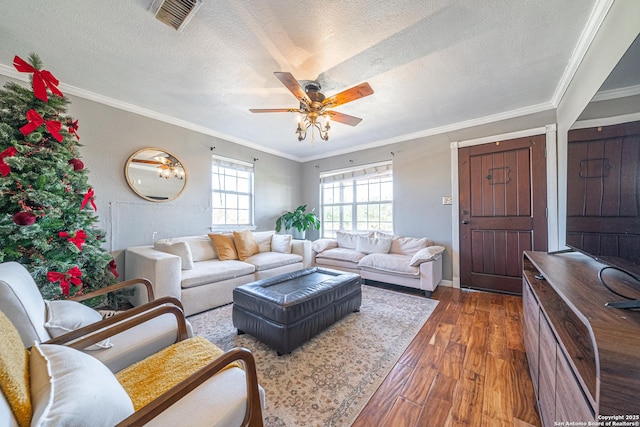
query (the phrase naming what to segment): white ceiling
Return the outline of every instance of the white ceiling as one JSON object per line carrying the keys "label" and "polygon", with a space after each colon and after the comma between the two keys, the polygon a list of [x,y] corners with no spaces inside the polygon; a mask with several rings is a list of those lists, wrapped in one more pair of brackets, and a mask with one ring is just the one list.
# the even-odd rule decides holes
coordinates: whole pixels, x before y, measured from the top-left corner
{"label": "white ceiling", "polygon": [[[585,48],[585,41],[606,1],[598,0],[280,0],[276,1],[206,0],[181,33],[157,21],[148,7],[152,0],[55,0],[0,0],[0,72],[15,77],[12,62],[14,54],[25,58],[34,51],[61,82],[63,91],[114,105],[297,160],[307,160],[404,139],[554,108]],[[356,128],[333,122],[329,141],[297,142],[294,113],[251,114],[249,108],[297,108],[297,101],[272,73],[286,70],[300,80],[318,80],[326,97],[367,80],[375,94],[337,107],[338,111],[364,119]]]}

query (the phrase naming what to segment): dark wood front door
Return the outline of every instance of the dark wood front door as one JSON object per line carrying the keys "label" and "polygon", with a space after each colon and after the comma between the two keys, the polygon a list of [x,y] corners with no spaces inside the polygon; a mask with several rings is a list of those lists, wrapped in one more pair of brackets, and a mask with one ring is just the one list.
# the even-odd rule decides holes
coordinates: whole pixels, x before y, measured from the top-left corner
{"label": "dark wood front door", "polygon": [[522,252],[526,250],[547,251],[545,135],[540,135],[463,148],[459,149],[459,162],[460,278],[461,286],[502,292],[521,293]]}

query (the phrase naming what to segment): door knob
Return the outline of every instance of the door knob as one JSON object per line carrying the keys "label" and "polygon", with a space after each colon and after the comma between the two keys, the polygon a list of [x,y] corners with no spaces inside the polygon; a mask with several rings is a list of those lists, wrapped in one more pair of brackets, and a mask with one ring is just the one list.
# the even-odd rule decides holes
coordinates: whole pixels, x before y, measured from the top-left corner
{"label": "door knob", "polygon": [[469,224],[469,220],[466,220],[466,219],[462,221],[462,224]]}

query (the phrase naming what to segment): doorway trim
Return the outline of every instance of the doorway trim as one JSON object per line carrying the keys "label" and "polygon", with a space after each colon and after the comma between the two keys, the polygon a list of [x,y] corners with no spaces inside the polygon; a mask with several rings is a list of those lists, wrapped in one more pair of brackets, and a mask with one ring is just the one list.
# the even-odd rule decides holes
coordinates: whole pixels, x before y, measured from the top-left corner
{"label": "doorway trim", "polygon": [[459,148],[474,146],[493,142],[543,134],[546,135],[547,206],[547,238],[549,251],[558,250],[558,219],[556,214],[558,210],[557,129],[556,123],[545,126],[514,132],[450,143],[451,174],[452,214],[452,265],[453,275],[452,280],[454,288],[460,288],[460,253],[459,230],[459,182],[458,175],[459,171],[458,156]]}

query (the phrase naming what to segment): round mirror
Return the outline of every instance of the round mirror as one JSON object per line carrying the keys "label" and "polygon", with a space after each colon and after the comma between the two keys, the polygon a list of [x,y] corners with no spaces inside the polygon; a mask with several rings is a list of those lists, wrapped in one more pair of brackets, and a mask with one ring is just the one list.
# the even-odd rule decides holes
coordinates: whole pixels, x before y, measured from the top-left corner
{"label": "round mirror", "polygon": [[159,148],[144,148],[133,153],[129,158],[125,167],[125,173],[128,184],[136,194],[147,200],[155,202],[164,202],[176,199],[186,188],[187,180],[187,174],[182,163],[172,154]]}

